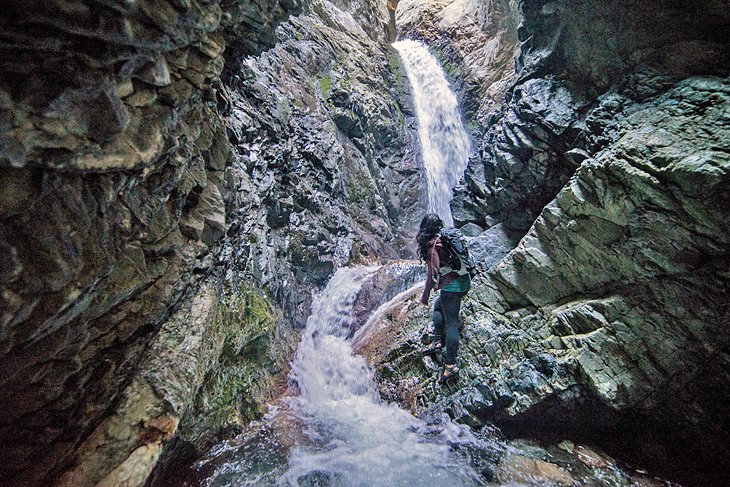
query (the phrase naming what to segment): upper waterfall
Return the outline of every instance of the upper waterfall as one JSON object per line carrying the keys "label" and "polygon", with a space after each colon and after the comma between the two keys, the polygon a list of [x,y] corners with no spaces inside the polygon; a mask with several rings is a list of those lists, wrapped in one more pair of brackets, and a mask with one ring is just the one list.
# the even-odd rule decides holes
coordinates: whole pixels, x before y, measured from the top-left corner
{"label": "upper waterfall", "polygon": [[459,181],[466,167],[470,150],[470,142],[461,120],[457,100],[439,63],[422,42],[410,40],[394,42],[393,46],[401,56],[412,89],[418,124],[420,145],[427,181],[428,211],[438,214],[447,226],[453,225],[450,203],[453,188]]}

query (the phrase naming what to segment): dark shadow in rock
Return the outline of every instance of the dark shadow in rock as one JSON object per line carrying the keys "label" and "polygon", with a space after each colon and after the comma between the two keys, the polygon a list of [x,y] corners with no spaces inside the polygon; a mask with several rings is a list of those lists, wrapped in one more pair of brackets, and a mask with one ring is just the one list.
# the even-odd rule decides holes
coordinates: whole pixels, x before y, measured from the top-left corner
{"label": "dark shadow in rock", "polygon": [[532,408],[528,414],[517,417],[499,419],[494,422],[508,439],[533,438],[545,443],[556,443],[569,439],[577,443],[596,445],[603,449],[610,455],[626,463],[633,469],[647,469],[650,474],[678,482],[685,486],[726,486],[727,474],[730,470],[730,452],[700,432],[673,426],[643,412],[635,410],[626,410],[618,412],[584,390],[574,390],[571,399],[564,401],[555,396]]}
{"label": "dark shadow in rock", "polygon": [[472,257],[477,264],[480,271],[487,270],[496,264],[512,250],[516,247],[523,233],[510,230],[500,223],[491,227],[477,236],[473,237],[468,244],[470,253]]}

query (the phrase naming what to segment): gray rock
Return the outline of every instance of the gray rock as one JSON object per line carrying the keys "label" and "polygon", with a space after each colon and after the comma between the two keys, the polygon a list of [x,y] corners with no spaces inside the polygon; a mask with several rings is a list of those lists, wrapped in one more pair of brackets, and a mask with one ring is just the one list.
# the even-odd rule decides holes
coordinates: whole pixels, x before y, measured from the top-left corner
{"label": "gray rock", "polygon": [[499,224],[490,228],[469,240],[468,245],[470,254],[477,264],[480,270],[486,270],[492,267],[513,249],[517,246],[519,239],[513,232],[508,232],[503,224]]}
{"label": "gray rock", "polygon": [[[428,318],[419,311],[388,328],[381,326],[381,333],[396,333],[387,340],[393,344],[388,356],[409,362],[380,375],[386,389],[397,390],[400,382],[416,380],[422,387],[419,401],[451,411],[455,419],[468,423],[493,422],[504,427],[537,430],[547,421],[557,430],[591,429],[602,419],[616,425],[639,414],[643,424],[632,423],[632,433],[683,429],[666,441],[637,439],[636,443],[666,449],[662,460],[642,455],[639,460],[661,470],[668,457],[683,467],[665,470],[663,474],[691,480],[707,470],[693,461],[683,464],[684,444],[697,448],[713,443],[708,455],[726,451],[716,438],[728,434],[715,426],[703,428],[724,413],[716,392],[726,390],[730,378],[722,369],[724,353],[708,358],[707,347],[725,349],[729,337],[723,328],[729,317],[723,305],[729,292],[726,264],[729,234],[720,222],[727,221],[730,159],[715,151],[730,142],[730,126],[720,120],[730,101],[726,79],[692,77],[659,97],[626,108],[615,115],[613,143],[590,159],[586,159],[571,180],[546,208],[516,248],[477,280],[464,305],[464,329],[459,358],[467,378],[443,396],[425,386],[433,369],[428,362],[418,363],[398,355],[419,346]],[[493,383],[491,406],[481,408],[468,387]],[[703,112],[703,122],[687,122],[698,109]]]}
{"label": "gray rock", "polygon": [[475,237],[480,234],[485,230],[474,223],[469,223],[459,228],[463,235],[467,237]]}
{"label": "gray rock", "polygon": [[[269,167],[232,167],[232,148],[223,125],[231,107],[231,89],[221,77],[227,35],[231,62],[270,47],[276,26],[301,7],[296,1],[245,5],[239,2],[146,2],[114,7],[65,0],[44,6],[11,1],[0,24],[10,40],[2,49],[4,62],[0,71],[0,163],[5,173],[0,184],[0,329],[0,367],[4,374],[0,390],[5,398],[0,482],[16,484],[49,483],[70,465],[62,480],[68,485],[142,481],[175,431],[205,431],[205,423],[194,428],[182,420],[209,374],[216,374],[224,360],[219,344],[236,333],[240,323],[216,321],[216,295],[239,292],[241,283],[269,284],[273,298],[290,320],[282,320],[276,335],[282,340],[269,367],[281,366],[291,346],[292,325],[305,312],[312,289],[309,282],[295,284],[283,234],[271,235],[265,227],[265,184],[256,177]],[[298,177],[307,180],[297,200],[301,231],[326,226],[330,235],[355,239],[361,227],[347,220],[338,205],[323,218],[309,216],[303,196],[346,186],[352,191],[373,191],[371,180],[343,184],[339,175],[322,178],[316,160]],[[277,124],[243,128],[273,130],[273,139],[287,139],[290,122],[303,123],[308,116],[265,98],[264,105],[279,111]],[[322,281],[333,267],[333,250],[316,240],[310,249],[323,270]],[[397,126],[374,102],[363,114],[362,125]],[[388,69],[383,52],[372,42],[367,48],[379,52],[376,70],[351,66],[342,75]],[[240,388],[235,399],[250,401],[251,412],[267,395]],[[360,40],[333,29],[331,35],[360,50]],[[220,398],[226,392],[211,379],[207,395]],[[301,81],[289,74],[287,91],[301,92]],[[278,146],[277,164],[287,159],[293,146]],[[387,23],[386,14],[368,18],[374,29]],[[301,124],[303,133],[318,133],[322,123]],[[333,133],[315,143],[327,148],[339,136]],[[265,119],[266,107],[253,109],[251,119]],[[354,179],[365,164],[361,155],[360,166],[343,172]],[[156,344],[180,344],[181,355]],[[130,471],[137,480],[107,477]],[[353,2],[352,9],[370,9],[369,3]],[[322,149],[309,156],[314,159],[329,157]],[[298,29],[304,33],[317,22],[313,19]],[[393,248],[381,240],[377,243],[395,255]],[[282,167],[276,178],[282,179],[289,169]],[[214,429],[221,425],[211,419],[207,428]],[[321,67],[314,67],[310,79],[319,75]],[[337,249],[346,261],[351,252]],[[316,203],[321,207],[330,203],[323,197]],[[223,17],[221,3],[231,8]]]}

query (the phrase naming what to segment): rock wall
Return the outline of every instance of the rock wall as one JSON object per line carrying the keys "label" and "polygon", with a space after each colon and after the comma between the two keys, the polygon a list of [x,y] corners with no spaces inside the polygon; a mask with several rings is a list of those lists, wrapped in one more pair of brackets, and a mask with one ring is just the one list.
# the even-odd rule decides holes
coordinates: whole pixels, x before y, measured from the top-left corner
{"label": "rock wall", "polygon": [[238,259],[242,254],[251,273],[270,289],[277,302],[283,303],[299,325],[305,323],[312,291],[324,283],[334,268],[352,259],[396,258],[406,244],[403,229],[414,224],[421,195],[416,161],[406,142],[411,136],[406,124],[405,101],[398,99],[403,80],[391,72],[391,66],[398,67],[395,54],[383,47],[384,37],[375,41],[348,13],[327,2],[315,2],[307,14],[293,18],[279,28],[277,46],[255,58],[244,57],[230,63],[237,66],[230,80],[229,136],[236,156],[231,172],[231,184],[237,188],[236,215],[232,215],[230,259]]}
{"label": "rock wall", "polygon": [[664,91],[681,79],[692,74],[726,75],[727,46],[722,37],[727,30],[727,16],[720,2],[644,2],[641,6],[617,2],[594,3],[589,1],[565,3],[560,2],[520,1],[523,19],[518,30],[520,52],[517,62],[518,76],[498,114],[494,114],[481,141],[478,156],[472,159],[465,175],[466,186],[457,196],[454,206],[455,218],[462,223],[473,222],[485,227],[501,221],[511,229],[526,231],[546,204],[551,201],[583,161],[601,147],[599,140],[591,140],[591,135],[603,132],[606,121],[588,116],[600,105],[600,95],[617,92],[633,102],[641,102]]}
{"label": "rock wall", "polygon": [[[393,222],[411,218],[399,209],[420,198],[403,142],[406,136],[388,56],[382,44],[391,34],[386,6],[352,1],[341,10],[328,3],[195,1],[83,2],[60,0],[53,2],[11,2],[3,14],[0,83],[0,165],[0,354],[2,405],[0,481],[17,485],[82,485],[144,482],[171,438],[178,435],[200,442],[217,430],[259,414],[259,405],[270,397],[313,293],[337,264],[371,255],[396,255],[401,244]],[[230,391],[224,384],[246,382],[257,365],[263,365],[256,384]],[[307,13],[276,30],[280,23],[306,9]],[[227,397],[235,400],[222,409],[215,403]],[[383,178],[396,187],[376,184]]]}
{"label": "rock wall", "polygon": [[561,440],[567,437],[599,443],[614,454],[690,485],[722,485],[728,457],[727,395],[730,389],[728,334],[728,209],[730,122],[728,118],[728,48],[723,38],[730,20],[718,2],[560,2],[520,1],[523,18],[519,31],[521,46],[517,78],[498,114],[492,116],[478,155],[470,161],[465,186],[453,204],[461,220],[485,227],[501,221],[503,229],[528,231],[515,250],[477,279],[464,308],[464,333],[460,355],[464,371],[458,388],[437,390],[430,380],[440,364],[414,355],[425,339],[428,311],[409,308],[373,341],[390,345],[371,354],[381,376],[384,393],[408,404],[442,408],[461,421],[477,427],[494,422],[509,435]]}
{"label": "rock wall", "polygon": [[230,155],[216,104],[214,86],[223,65],[223,40],[217,31],[222,13],[217,3],[188,2],[183,6],[158,1],[132,4],[61,2],[11,2],[2,19],[3,42],[0,81],[2,104],[2,172],[0,242],[2,249],[2,395],[2,482],[36,484],[72,461],[80,439],[88,435],[119,400],[149,341],[196,280],[192,270],[208,268],[216,241],[225,231],[223,170]]}

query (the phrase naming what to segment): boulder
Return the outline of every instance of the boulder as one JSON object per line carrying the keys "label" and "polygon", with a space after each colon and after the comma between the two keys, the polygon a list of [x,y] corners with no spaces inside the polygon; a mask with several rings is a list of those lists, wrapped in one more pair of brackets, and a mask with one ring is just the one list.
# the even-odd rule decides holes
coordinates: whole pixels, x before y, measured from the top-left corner
{"label": "boulder", "polygon": [[513,232],[509,232],[504,225],[500,223],[480,233],[469,240],[468,243],[470,254],[480,270],[488,270],[497,263],[514,248],[518,245],[519,237]]}

